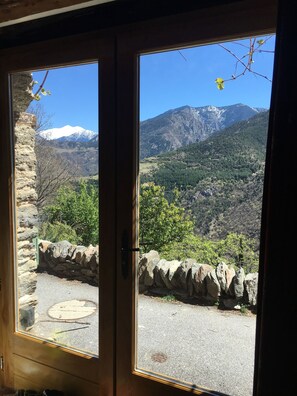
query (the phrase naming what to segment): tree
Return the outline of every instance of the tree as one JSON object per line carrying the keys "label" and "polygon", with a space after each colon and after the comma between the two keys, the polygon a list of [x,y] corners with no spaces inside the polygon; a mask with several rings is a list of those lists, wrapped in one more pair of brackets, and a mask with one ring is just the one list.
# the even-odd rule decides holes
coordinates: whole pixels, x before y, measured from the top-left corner
{"label": "tree", "polygon": [[140,244],[144,244],[144,249],[147,250],[153,249],[160,250],[166,245],[173,241],[177,241],[181,242],[186,236],[192,233],[194,228],[193,223],[185,212],[185,210],[177,205],[178,194],[175,190],[175,197],[172,203],[169,203],[165,197],[165,188],[154,184],[155,183],[146,183],[141,185],[140,196]]}
{"label": "tree", "polygon": [[85,182],[80,182],[76,190],[70,187],[64,187],[60,188],[54,201],[53,204],[45,208],[45,213],[46,219],[50,224],[62,223],[71,227],[83,244],[87,246],[91,244],[95,245],[99,243],[99,200],[98,189],[91,185],[89,185]]}
{"label": "tree", "polygon": [[35,128],[34,128],[36,132],[39,132],[43,130],[48,129],[52,127],[52,122],[53,114],[48,114],[44,108],[44,107],[42,103],[33,101],[31,103],[26,111],[28,113],[35,115],[36,121]]}
{"label": "tree", "polygon": [[259,264],[258,260],[258,256],[256,253],[256,241],[242,234],[230,233],[225,239],[218,242],[218,248],[217,246],[218,255],[224,260],[238,267],[243,267],[248,272],[257,272]]}
{"label": "tree", "polygon": [[34,128],[37,133],[35,143],[36,167],[36,183],[37,201],[36,203],[39,211],[41,211],[45,205],[49,203],[60,187],[67,185],[76,175],[76,170],[54,150],[46,139],[41,138],[38,134],[41,131],[50,128],[52,124],[51,122],[53,115],[46,112],[42,103],[34,101],[30,105],[27,110],[28,113],[35,115],[36,121],[35,128]]}
{"label": "tree", "polygon": [[52,199],[60,188],[68,185],[70,181],[76,176],[76,170],[65,160],[58,154],[57,154],[53,148],[49,146],[46,140],[39,138],[35,145],[36,163],[36,178],[37,206],[40,212],[46,204],[50,203]]}

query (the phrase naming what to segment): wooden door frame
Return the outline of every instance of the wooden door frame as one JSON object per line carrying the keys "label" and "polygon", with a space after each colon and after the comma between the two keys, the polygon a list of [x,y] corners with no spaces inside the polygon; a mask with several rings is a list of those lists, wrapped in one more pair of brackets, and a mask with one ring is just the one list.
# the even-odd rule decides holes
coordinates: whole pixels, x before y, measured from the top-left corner
{"label": "wooden door frame", "polygon": [[[260,277],[260,289],[265,292],[259,295],[259,308],[256,351],[260,358],[256,360],[255,377],[255,395],[292,395],[295,390],[296,366],[290,364],[294,359],[294,348],[291,348],[292,336],[289,329],[294,326],[296,302],[294,277],[279,276],[277,265],[282,262],[296,262],[294,250],[289,248],[295,245],[296,205],[292,200],[296,181],[291,178],[296,166],[296,134],[291,122],[296,120],[296,111],[292,106],[296,101],[296,79],[291,79],[295,74],[297,65],[295,44],[296,30],[294,0],[288,0],[284,2],[279,1],[281,13],[279,20],[276,54],[277,61],[274,78],[269,133],[269,141],[265,183],[261,241],[262,249],[261,261],[263,273]],[[125,136],[131,145],[128,150],[134,157],[136,144],[135,138],[137,129],[137,55],[143,48],[164,49],[192,43],[189,21],[200,12],[191,11],[186,19],[185,13],[171,17],[164,17],[141,23],[114,28],[114,33],[106,32],[105,37],[119,37],[116,71],[112,66],[111,78],[119,78],[119,84],[116,90],[111,89],[113,100],[117,91],[117,120],[110,120],[112,127],[110,144],[116,143],[114,128],[119,129],[118,150],[127,149]],[[117,321],[111,312],[107,313],[105,327],[100,334],[107,333],[108,345],[103,346],[107,359],[106,364],[100,366],[100,379],[107,378],[101,389],[103,395],[114,395],[114,385],[124,392],[120,395],[145,394],[180,394],[179,387],[167,386],[164,380],[155,380],[133,373],[133,343],[129,335],[133,330],[133,315],[134,277],[130,274],[126,282],[121,278],[120,231],[116,246],[117,269],[103,268],[109,283],[117,271],[117,287],[112,286],[113,294],[107,304],[114,308],[115,301],[131,323]],[[225,19],[210,4],[220,2],[205,1],[202,7],[213,15],[212,24],[221,19],[223,23],[238,24],[238,36],[243,29],[239,21],[247,13],[254,31],[263,32],[263,26],[275,20],[277,1],[222,1],[222,11],[234,7],[238,9],[239,20],[235,20],[230,13],[224,11]],[[123,180],[118,176],[118,187],[110,181],[112,195],[123,188],[129,191],[127,201],[117,205],[119,210],[128,208],[128,214],[121,213],[121,218],[116,221],[116,214],[112,213],[112,220],[122,227],[127,226],[131,231],[134,218],[132,206],[137,170],[133,159],[119,155],[119,169],[127,172]],[[11,209],[8,204],[11,185],[8,154],[4,150],[10,146],[8,135],[0,133],[0,167],[1,171],[0,186],[1,190],[0,207],[1,227],[11,220],[9,214]],[[11,281],[2,264],[11,258],[10,244],[11,230],[6,228],[6,232],[1,232],[0,251],[2,290],[0,297],[0,312],[2,323],[7,323],[7,288]],[[8,29],[3,45],[14,46],[16,39],[19,45],[37,40],[33,33],[41,32],[45,25],[40,21],[21,27]],[[172,26],[173,21],[184,21],[182,39],[167,36],[166,27]],[[2,94],[8,90],[6,79],[0,77],[1,90],[0,107],[9,108],[7,96]],[[0,60],[2,77],[5,70],[6,55],[16,51],[25,54],[19,46],[8,51],[2,49]],[[88,27],[84,18],[84,31],[94,29],[95,25],[105,22],[94,14],[91,18],[92,26]],[[5,372],[0,372],[0,382],[13,377],[6,360]],[[0,351],[11,346],[0,328]],[[116,385],[113,374],[115,369],[115,345],[119,348],[121,354],[116,361],[118,376]],[[71,34],[72,20],[67,18],[62,30],[64,35]],[[276,301],[276,287],[287,297],[284,305]],[[147,37],[150,45],[137,46],[132,44],[137,34],[147,43]],[[0,127],[2,131],[7,130],[7,114],[1,114]],[[212,41],[215,35],[208,36],[201,31],[203,42]],[[246,8],[260,7],[262,11],[256,15]],[[117,345],[113,341],[113,327],[115,323],[117,334]],[[281,316],[274,318],[275,307],[281,311]],[[288,227],[291,232],[286,241],[284,234]],[[217,39],[223,39],[222,31],[217,30]],[[233,37],[231,26],[225,38]],[[57,19],[53,18],[49,26],[53,29]],[[115,18],[113,26],[122,24],[120,20]],[[41,40],[55,33],[45,33]],[[17,65],[20,59],[14,55],[14,61]],[[109,227],[107,239],[110,240],[111,231]],[[135,272],[135,257],[131,264]],[[75,36],[69,38],[71,43],[75,42]],[[24,37],[15,33],[24,31]],[[79,365],[81,360],[77,358],[75,364]],[[129,11],[123,16],[129,19]],[[73,51],[77,57],[77,46]],[[193,32],[197,27],[192,23]],[[47,59],[45,51],[42,59]],[[115,178],[117,172],[111,172]],[[138,15],[133,15],[133,22]],[[112,9],[117,10],[116,3]],[[66,355],[59,351],[61,357]]]}
{"label": "wooden door frame", "polygon": [[[129,247],[138,248],[137,231],[137,196],[139,171],[138,157],[139,97],[139,75],[138,58],[140,54],[151,53],[196,45],[207,44],[257,35],[275,32],[276,28],[276,3],[269,1],[241,1],[203,9],[196,12],[156,20],[132,27],[118,38],[117,77],[117,106],[118,110],[117,117],[122,129],[118,133],[118,180],[117,187],[121,198],[117,205],[118,219],[118,239],[117,252],[121,250],[121,236],[123,232],[128,231],[129,237]],[[130,269],[128,278],[124,279],[121,273],[121,259],[119,254],[117,268],[117,288],[120,292],[117,297],[117,354],[122,358],[117,360],[117,392],[121,395],[173,395],[180,395],[190,391],[194,394],[209,394],[202,390],[186,388],[180,383],[174,380],[170,381],[164,377],[151,375],[135,369],[135,341],[136,325],[135,321],[136,305],[134,297],[136,289],[137,263],[137,254],[130,254]],[[257,322],[259,328],[261,321],[261,307],[259,307]],[[256,345],[256,356],[259,356],[258,339]]]}
{"label": "wooden door frame", "polygon": [[[20,388],[58,387],[74,395],[83,393],[93,395],[98,394],[100,388],[112,395],[114,383],[114,314],[115,277],[114,258],[115,250],[110,248],[115,242],[115,121],[113,116],[115,107],[115,61],[114,38],[105,34],[91,33],[68,38],[64,38],[1,51],[0,56],[0,79],[1,93],[0,104],[2,111],[0,124],[1,170],[0,182],[2,193],[0,199],[1,222],[0,257],[1,261],[0,274],[2,280],[1,303],[2,332],[1,347],[4,357],[4,369],[1,373],[2,383],[8,386]],[[47,68],[88,63],[93,61],[99,62],[99,106],[98,113],[103,115],[99,117],[100,133],[100,195],[100,231],[101,245],[99,257],[101,263],[109,263],[100,266],[99,288],[100,292],[100,305],[105,306],[100,312],[100,359],[96,358],[82,352],[75,352],[52,343],[34,339],[26,334],[15,332],[14,307],[14,276],[13,269],[15,247],[13,198],[14,180],[12,131],[11,112],[11,96],[9,82],[9,74],[28,70],[37,70]],[[105,364],[99,364],[102,358]]]}

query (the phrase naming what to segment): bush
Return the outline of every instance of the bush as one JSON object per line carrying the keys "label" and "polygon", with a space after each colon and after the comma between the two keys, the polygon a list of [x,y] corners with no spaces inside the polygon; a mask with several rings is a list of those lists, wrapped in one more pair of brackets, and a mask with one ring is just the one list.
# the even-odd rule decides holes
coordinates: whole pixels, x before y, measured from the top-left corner
{"label": "bush", "polygon": [[182,242],[173,242],[168,244],[161,249],[160,253],[162,258],[169,260],[184,260],[188,258],[194,259],[198,262],[213,265],[217,264],[219,260],[218,254],[216,250],[216,242],[211,241],[201,237],[192,234],[185,237]]}
{"label": "bush", "polygon": [[217,250],[218,254],[222,259],[230,264],[237,266],[243,266],[246,272],[257,272],[259,266],[258,255],[255,253],[256,249],[256,241],[253,239],[246,236],[246,235],[234,233],[229,233],[225,239],[218,242]]}
{"label": "bush", "polygon": [[161,257],[168,260],[184,260],[188,258],[193,258],[198,262],[212,265],[216,265],[219,261],[224,261],[229,265],[238,267],[243,266],[246,272],[258,272],[258,256],[255,252],[255,240],[252,239],[242,234],[230,233],[225,239],[218,241],[212,241],[200,236],[192,234],[188,235],[181,241],[174,241],[167,244],[161,248],[160,253]]}
{"label": "bush", "polygon": [[80,182],[76,190],[69,187],[64,187],[59,190],[53,204],[45,208],[45,215],[48,222],[52,224],[59,223],[65,224],[75,231],[76,234],[84,245],[87,246],[91,244],[95,245],[99,243],[99,204],[98,189],[91,185],[88,185],[84,182]]}
{"label": "bush", "polygon": [[73,244],[78,244],[81,242],[81,238],[77,236],[75,230],[65,223],[55,222],[52,224],[48,222],[46,222],[41,225],[39,232],[39,239],[44,239],[53,242],[58,242],[62,240],[66,240]]}

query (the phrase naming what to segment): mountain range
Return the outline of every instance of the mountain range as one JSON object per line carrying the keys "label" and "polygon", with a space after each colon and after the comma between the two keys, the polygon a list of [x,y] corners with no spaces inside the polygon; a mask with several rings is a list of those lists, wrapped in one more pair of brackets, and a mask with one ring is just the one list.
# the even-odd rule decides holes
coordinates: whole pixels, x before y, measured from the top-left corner
{"label": "mountain range", "polygon": [[186,145],[206,140],[211,135],[237,122],[246,120],[261,112],[265,111],[265,109],[259,108],[255,108],[242,104],[235,104],[230,106],[218,107],[212,105],[199,107],[184,106],[176,109],[170,110],[154,118],[144,121],[140,125],[140,158],[142,159],[177,149]]}
{"label": "mountain range", "polygon": [[[246,120],[266,110],[259,108],[255,108],[242,104],[235,104],[230,106],[218,107],[212,105],[199,107],[184,106],[176,109],[170,110],[156,117],[147,120],[140,123],[140,158],[142,159],[175,150],[181,147],[194,143],[206,140],[210,136],[239,121]],[[65,159],[73,163],[73,167],[78,169],[78,173],[82,176],[87,176],[91,173],[93,175],[98,173],[98,156],[95,152],[98,148],[98,133],[82,128],[84,127],[67,125],[61,128],[53,128],[38,132],[37,139],[40,143],[45,144],[56,149],[59,154]]]}
{"label": "mountain range", "polygon": [[[268,111],[239,104],[224,107],[206,106],[197,108],[186,106],[166,112],[140,124],[140,142],[141,160],[140,164],[141,182],[152,181],[165,187],[169,201],[171,192],[176,187],[180,192],[180,204],[191,213],[197,233],[212,238],[224,238],[228,232],[241,232],[251,237],[259,238],[262,194],[268,120]],[[80,129],[75,131],[66,127],[67,135],[62,136],[62,130],[40,135],[37,144],[46,144],[75,171],[78,177],[98,176],[98,134],[86,134]],[[80,133],[83,139],[77,138]]]}

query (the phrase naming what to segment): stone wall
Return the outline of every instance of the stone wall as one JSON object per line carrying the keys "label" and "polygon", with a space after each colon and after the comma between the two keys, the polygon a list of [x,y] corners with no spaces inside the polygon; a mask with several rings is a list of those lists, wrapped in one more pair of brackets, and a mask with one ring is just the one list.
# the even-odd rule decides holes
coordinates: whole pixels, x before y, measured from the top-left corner
{"label": "stone wall", "polygon": [[67,241],[63,241],[55,243],[52,243],[48,241],[41,241],[39,244],[39,259],[38,272],[45,272],[62,278],[73,279],[88,283],[95,286],[99,286],[99,247],[91,245],[87,247],[73,245]]}
{"label": "stone wall", "polygon": [[13,110],[15,119],[17,118],[16,115],[26,111],[32,100],[32,84],[33,80],[31,72],[23,72],[17,73],[12,75],[12,90]]}
{"label": "stone wall", "polygon": [[[171,294],[184,299],[197,299],[204,303],[213,304],[217,302],[230,309],[239,308],[243,305],[256,306],[257,298],[258,274],[254,273],[245,275],[243,268],[236,269],[228,267],[223,261],[215,267],[205,264],[201,264],[192,259],[181,261],[175,260],[169,261],[161,259],[157,251],[151,251],[140,257],[138,268],[139,291],[162,295]],[[97,286],[99,282],[99,253],[98,246],[94,247],[91,245],[87,247],[73,245],[66,241],[55,243],[41,241],[39,245],[39,263],[38,270],[63,278],[79,280]]]}
{"label": "stone wall", "polygon": [[15,74],[12,79],[13,95],[14,130],[15,156],[15,189],[16,211],[17,253],[17,273],[18,283],[17,288],[19,303],[19,324],[20,328],[26,329],[34,324],[35,316],[35,307],[37,300],[35,293],[37,279],[36,274],[37,263],[36,256],[36,248],[34,243],[34,239],[37,235],[38,212],[36,206],[36,158],[34,150],[35,142],[35,116],[25,113],[32,99],[30,89],[32,77],[29,72]]}
{"label": "stone wall", "polygon": [[34,307],[37,303],[37,299],[35,293],[37,277],[35,271],[37,267],[36,254],[36,248],[34,243],[34,239],[37,235],[38,214],[36,204],[37,197],[35,187],[36,173],[35,169],[36,165],[36,160],[34,151],[35,131],[33,127],[35,122],[35,117],[25,113],[20,113],[17,121],[15,125],[15,175],[16,197],[16,218],[17,240],[18,291],[19,303],[19,322],[22,328],[30,327],[34,322]]}
{"label": "stone wall", "polygon": [[212,304],[219,302],[226,308],[232,309],[239,308],[243,305],[248,305],[256,308],[257,300],[258,273],[252,273],[245,275],[244,268],[239,268],[235,269],[227,266],[224,262],[221,262],[215,267],[205,264],[198,263],[193,259],[188,259],[184,261],[173,260],[169,261],[160,258],[158,252],[154,251],[150,252],[141,256],[139,263],[138,270],[139,288],[140,292],[149,291],[156,294],[164,294],[169,293],[185,299],[192,298],[196,298],[203,302]]}

